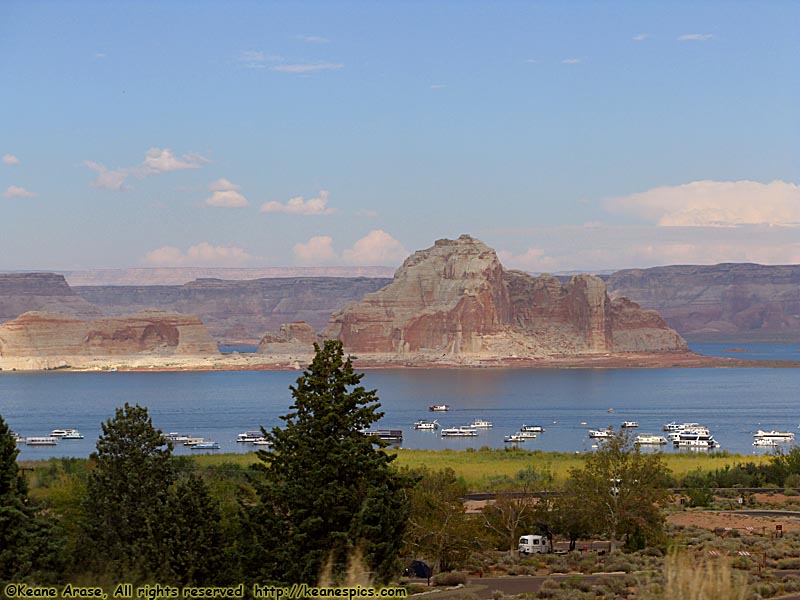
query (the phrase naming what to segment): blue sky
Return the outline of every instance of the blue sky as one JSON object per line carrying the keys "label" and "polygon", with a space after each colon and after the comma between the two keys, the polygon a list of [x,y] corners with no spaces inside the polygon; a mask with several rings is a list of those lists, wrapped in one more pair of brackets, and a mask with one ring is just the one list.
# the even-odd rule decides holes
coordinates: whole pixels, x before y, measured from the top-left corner
{"label": "blue sky", "polygon": [[407,253],[431,245],[435,239],[470,233],[498,250],[504,265],[533,271],[594,270],[667,264],[729,262],[799,263],[800,255],[800,3],[792,1],[734,2],[168,2],[4,1],[0,11],[0,269],[57,269],[161,266],[398,265]]}

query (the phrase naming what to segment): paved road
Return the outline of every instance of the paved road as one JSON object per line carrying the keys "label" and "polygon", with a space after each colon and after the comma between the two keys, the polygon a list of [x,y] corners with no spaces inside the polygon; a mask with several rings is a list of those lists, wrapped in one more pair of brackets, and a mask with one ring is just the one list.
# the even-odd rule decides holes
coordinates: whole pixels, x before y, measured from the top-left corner
{"label": "paved road", "polygon": [[[559,574],[547,576],[517,576],[473,578],[463,587],[445,591],[437,592],[435,596],[436,600],[443,600],[457,598],[466,593],[471,593],[483,600],[488,600],[492,598],[492,593],[496,590],[502,591],[507,595],[513,595],[538,591],[544,581],[548,579],[560,580],[576,576],[574,575]],[[593,582],[602,577],[624,577],[626,573],[607,573],[601,574],[582,575],[586,581]],[[417,580],[417,582],[424,584],[425,580]],[[440,588],[435,588],[431,585],[431,590]]]}

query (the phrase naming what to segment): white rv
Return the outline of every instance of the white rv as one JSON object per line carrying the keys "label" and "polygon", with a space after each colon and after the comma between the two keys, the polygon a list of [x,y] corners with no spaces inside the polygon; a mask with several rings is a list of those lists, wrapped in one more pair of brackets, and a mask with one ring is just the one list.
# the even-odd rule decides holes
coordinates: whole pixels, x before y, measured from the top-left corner
{"label": "white rv", "polygon": [[547,537],[539,535],[524,535],[519,538],[518,552],[522,554],[548,553],[552,552],[552,546]]}

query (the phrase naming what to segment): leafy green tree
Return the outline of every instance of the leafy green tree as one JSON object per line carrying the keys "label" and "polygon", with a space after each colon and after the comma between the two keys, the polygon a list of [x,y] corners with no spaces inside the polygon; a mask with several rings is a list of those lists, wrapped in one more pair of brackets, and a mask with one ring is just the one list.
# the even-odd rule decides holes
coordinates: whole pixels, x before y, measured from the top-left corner
{"label": "leafy green tree", "polygon": [[96,445],[97,449],[90,457],[90,472],[87,484],[87,495],[83,503],[85,540],[83,558],[88,569],[111,570],[118,575],[136,577],[159,574],[165,566],[167,543],[165,539],[168,493],[174,477],[170,458],[172,446],[153,425],[146,408],[138,405],[116,409],[115,417],[102,424],[102,433]]}
{"label": "leafy green tree", "polygon": [[411,492],[411,511],[406,538],[406,555],[428,561],[436,573],[462,568],[466,565],[472,553],[488,545],[486,538],[486,530],[482,519],[472,518],[466,514],[463,498],[468,491],[463,481],[456,478],[455,472],[450,468],[434,471],[424,468],[413,471],[412,476],[419,481]]}
{"label": "leafy green tree", "polygon": [[800,446],[793,446],[788,452],[778,451],[770,460],[769,470],[771,475],[770,481],[781,485],[785,485],[786,478],[792,475],[800,474]]}
{"label": "leafy green tree", "polygon": [[598,450],[586,456],[585,466],[581,469],[572,469],[564,493],[567,503],[571,503],[572,511],[578,510],[582,515],[582,520],[590,524],[593,531],[608,538],[613,552],[620,539],[635,534],[649,540],[659,539],[663,534],[663,515],[659,505],[668,499],[669,491],[666,485],[668,470],[659,454],[642,454],[626,432],[621,431],[603,442]]}
{"label": "leafy green tree", "polygon": [[524,470],[519,471],[510,483],[497,492],[495,502],[486,505],[483,511],[485,525],[499,536],[512,555],[517,549],[520,535],[532,533],[541,529],[536,509],[540,500],[534,496],[533,492],[549,491],[552,487],[552,476],[548,471],[540,472],[530,467]]}
{"label": "leafy green tree", "polygon": [[388,580],[396,570],[396,558],[401,546],[408,512],[406,489],[411,483],[399,475],[390,464],[393,458],[382,450],[383,444],[377,438],[360,433],[381,418],[377,394],[359,385],[363,376],[354,372],[350,358],[345,358],[341,342],[327,339],[322,347],[315,345],[316,354],[308,370],[290,387],[294,401],[288,414],[281,417],[285,426],[262,432],[273,445],[273,451],[260,451],[255,484],[259,499],[257,505],[247,510],[248,531],[253,534],[242,550],[251,554],[245,557],[245,575],[276,583],[317,582],[324,568],[330,570],[333,581],[340,580],[349,558],[359,551],[378,582]]}

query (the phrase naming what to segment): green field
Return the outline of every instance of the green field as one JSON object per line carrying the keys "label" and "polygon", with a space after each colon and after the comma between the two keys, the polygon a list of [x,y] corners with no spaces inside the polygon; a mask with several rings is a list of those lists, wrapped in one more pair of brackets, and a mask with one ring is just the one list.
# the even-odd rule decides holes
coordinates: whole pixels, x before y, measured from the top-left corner
{"label": "green field", "polygon": [[[518,472],[530,468],[540,471],[550,471],[558,485],[565,480],[570,469],[583,466],[584,455],[578,454],[532,451],[520,449],[485,449],[458,451],[450,450],[413,450],[409,449],[387,450],[397,456],[396,462],[398,466],[411,468],[426,467],[431,470],[438,470],[449,467],[455,471],[456,475],[464,480],[471,491],[488,491],[500,480],[506,477],[514,477]],[[769,463],[770,455],[741,455],[716,452],[708,454],[696,453],[666,453],[662,455],[666,464],[674,475],[679,477],[695,470],[710,471],[748,462],[759,464]],[[244,454],[225,454],[193,456],[199,466],[218,466],[228,462],[244,466],[258,461],[254,453]]]}

